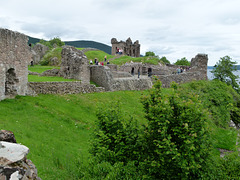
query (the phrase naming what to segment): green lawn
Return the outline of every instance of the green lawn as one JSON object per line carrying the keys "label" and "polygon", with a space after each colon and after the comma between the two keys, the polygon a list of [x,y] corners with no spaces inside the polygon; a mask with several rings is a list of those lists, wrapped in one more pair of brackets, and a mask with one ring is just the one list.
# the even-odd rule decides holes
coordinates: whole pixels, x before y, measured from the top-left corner
{"label": "green lawn", "polygon": [[32,75],[28,75],[28,82],[55,82],[70,81],[78,81],[80,80],[70,79],[66,79],[62,77],[52,76],[44,76]]}
{"label": "green lawn", "polygon": [[14,132],[18,143],[25,145],[30,148],[30,152],[27,158],[31,159],[38,169],[39,176],[43,179],[76,179],[77,163],[86,163],[89,156],[88,150],[89,144],[89,139],[94,125],[94,121],[97,119],[95,114],[97,106],[104,108],[112,101],[121,101],[123,110],[127,112],[125,116],[133,115],[136,118],[141,122],[144,123],[142,106],[139,101],[142,91],[123,91],[121,92],[112,92],[85,94],[69,95],[62,96],[58,95],[40,95],[36,97],[21,97],[19,96],[15,99],[8,99],[0,102],[0,125],[1,129],[9,130]]}
{"label": "green lawn", "polygon": [[60,69],[60,67],[52,66],[47,66],[36,65],[32,66],[28,66],[28,70],[32,72],[36,72],[41,73],[47,70],[54,69]]}

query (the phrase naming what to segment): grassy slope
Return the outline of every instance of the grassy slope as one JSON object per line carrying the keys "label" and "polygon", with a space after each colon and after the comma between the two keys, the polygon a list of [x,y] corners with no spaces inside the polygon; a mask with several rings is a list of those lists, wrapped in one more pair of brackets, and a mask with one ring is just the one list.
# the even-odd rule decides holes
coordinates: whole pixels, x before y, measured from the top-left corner
{"label": "grassy slope", "polygon": [[122,102],[123,111],[127,111],[126,116],[131,114],[142,122],[143,122],[143,113],[142,106],[139,101],[139,98],[142,92],[138,91],[125,91],[121,92],[113,92],[85,94],[60,96],[58,95],[42,95],[35,97],[18,97],[15,99],[0,101],[0,128],[13,131],[16,137],[18,143],[22,143],[30,148],[30,152],[28,158],[32,160],[38,169],[39,175],[42,179],[74,179],[74,174],[76,171],[76,161],[86,162],[88,157],[89,137],[92,131],[93,123],[96,119],[95,113],[98,103],[103,109],[111,101],[118,101]]}
{"label": "grassy slope", "polygon": [[[107,59],[113,58],[115,56],[106,53],[102,51],[86,51],[88,52],[83,53],[87,56],[88,60],[92,60],[94,63],[94,59],[97,58],[99,62],[104,61],[104,57],[107,56]],[[77,49],[79,49],[78,47]]]}

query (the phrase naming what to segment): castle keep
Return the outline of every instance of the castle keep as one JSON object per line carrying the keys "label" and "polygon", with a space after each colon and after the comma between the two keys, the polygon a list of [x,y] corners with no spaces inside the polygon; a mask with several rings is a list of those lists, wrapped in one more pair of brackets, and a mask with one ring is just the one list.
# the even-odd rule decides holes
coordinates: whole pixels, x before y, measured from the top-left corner
{"label": "castle keep", "polygon": [[134,57],[140,57],[140,45],[138,40],[133,43],[132,44],[132,40],[129,38],[125,41],[127,42],[121,41],[118,42],[116,38],[112,38],[111,40],[112,48],[112,55],[114,55],[122,51],[122,54],[125,55],[131,56]]}

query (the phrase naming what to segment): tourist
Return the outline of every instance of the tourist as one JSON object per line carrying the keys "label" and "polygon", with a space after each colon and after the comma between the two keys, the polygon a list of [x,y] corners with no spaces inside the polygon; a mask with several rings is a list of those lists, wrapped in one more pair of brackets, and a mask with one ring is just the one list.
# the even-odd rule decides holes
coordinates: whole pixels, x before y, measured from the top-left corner
{"label": "tourist", "polygon": [[109,60],[108,62],[107,60],[107,64],[110,64]]}
{"label": "tourist", "polygon": [[138,79],[140,76],[140,66],[138,69]]}
{"label": "tourist", "polygon": [[96,57],[94,62],[96,65],[97,59]]}
{"label": "tourist", "polygon": [[90,58],[90,65],[93,65],[93,62]]}
{"label": "tourist", "polygon": [[98,62],[97,59],[95,65],[98,65]]}
{"label": "tourist", "polygon": [[104,59],[105,63],[107,60],[107,56],[105,56]]}

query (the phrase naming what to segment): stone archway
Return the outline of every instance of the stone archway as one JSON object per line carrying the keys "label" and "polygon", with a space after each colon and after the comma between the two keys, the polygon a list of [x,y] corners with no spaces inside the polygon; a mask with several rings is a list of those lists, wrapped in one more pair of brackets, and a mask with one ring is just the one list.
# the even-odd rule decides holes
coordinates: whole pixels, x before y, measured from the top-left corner
{"label": "stone archway", "polygon": [[133,77],[135,73],[134,71],[134,67],[132,67],[131,74]]}
{"label": "stone archway", "polygon": [[6,96],[10,96],[14,95],[13,96],[17,95],[16,83],[18,83],[19,82],[16,76],[15,70],[14,68],[10,68],[6,73],[5,88],[5,94]]}

